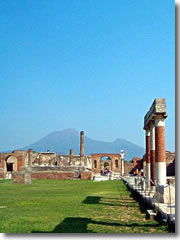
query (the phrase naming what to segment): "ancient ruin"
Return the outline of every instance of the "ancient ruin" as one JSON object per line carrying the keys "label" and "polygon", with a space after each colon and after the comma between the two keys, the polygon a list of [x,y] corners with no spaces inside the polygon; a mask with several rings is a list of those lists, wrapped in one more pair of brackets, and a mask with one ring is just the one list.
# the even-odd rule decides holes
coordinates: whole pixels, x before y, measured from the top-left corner
{"label": "ancient ruin", "polygon": [[[122,168],[122,158],[123,150],[121,154],[114,154],[110,153],[104,154],[91,154],[87,156],[84,153],[84,131],[80,131],[80,154],[75,156],[73,149],[70,149],[69,155],[63,155],[48,151],[46,152],[41,152],[37,153],[31,149],[24,151],[16,150],[10,153],[0,153],[0,178],[12,179],[14,183],[30,183],[32,179],[93,179],[97,178],[105,174],[112,177],[110,178],[119,178],[122,174],[121,170]],[[107,160],[101,160],[105,156],[110,158]],[[105,164],[106,162],[106,168],[104,164]],[[26,180],[29,179],[29,181]]]}
{"label": "ancient ruin", "polygon": [[166,160],[165,139],[165,119],[167,116],[165,99],[162,99],[159,98],[155,99],[150,109],[147,113],[144,118],[144,128],[146,132],[146,179],[149,185],[151,179],[151,186],[155,185],[155,181],[160,184],[165,185],[166,183]]}
{"label": "ancient ruin", "polygon": [[128,174],[139,174],[143,172],[143,175],[146,179],[146,187],[152,191],[155,191],[155,183],[166,185],[166,175],[171,176],[175,176],[175,154],[167,151],[165,151],[165,119],[167,116],[165,99],[158,98],[154,100],[154,102],[144,118],[144,129],[146,133],[146,146],[144,158],[134,157],[131,162],[124,161],[125,152],[122,149],[119,154],[117,153],[92,153],[86,156],[84,149],[85,146],[84,141],[84,131],[80,131],[80,153],[76,156],[71,148],[68,155],[59,154],[50,151],[37,153],[31,149],[27,150],[17,150],[7,153],[0,153],[0,178],[12,179],[14,183],[31,183],[31,179],[90,179],[99,180],[118,179]]}

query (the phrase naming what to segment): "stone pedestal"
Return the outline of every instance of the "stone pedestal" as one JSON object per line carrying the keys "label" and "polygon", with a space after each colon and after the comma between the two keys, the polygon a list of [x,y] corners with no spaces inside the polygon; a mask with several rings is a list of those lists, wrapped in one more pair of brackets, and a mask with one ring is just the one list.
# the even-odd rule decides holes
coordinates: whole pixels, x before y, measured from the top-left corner
{"label": "stone pedestal", "polygon": [[12,182],[16,184],[30,184],[32,183],[31,178],[31,172],[27,170],[27,172],[25,169],[24,171],[14,172],[12,172]]}
{"label": "stone pedestal", "polygon": [[170,185],[171,186],[168,186],[160,185],[156,187],[156,191],[154,197],[153,197],[155,202],[162,203],[171,204],[169,203],[174,204],[175,204],[175,187]]}

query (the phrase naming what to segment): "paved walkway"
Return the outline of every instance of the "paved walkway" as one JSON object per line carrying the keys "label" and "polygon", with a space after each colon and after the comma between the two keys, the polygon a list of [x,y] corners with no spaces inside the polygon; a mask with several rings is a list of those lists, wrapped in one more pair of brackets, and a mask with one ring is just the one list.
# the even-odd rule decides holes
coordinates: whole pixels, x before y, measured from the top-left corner
{"label": "paved walkway", "polygon": [[[157,210],[161,215],[161,216],[164,220],[168,220],[170,217],[170,221],[173,221],[175,224],[175,203],[172,203],[171,205],[168,203],[161,203],[156,200],[155,199],[154,197],[156,192],[154,191],[146,191],[142,190],[142,186],[139,184],[141,179],[141,178],[134,176],[129,176],[121,178],[123,181],[128,184],[129,188],[133,191],[136,191],[139,195],[141,197],[146,201],[147,201],[150,207],[151,207],[154,205],[157,209]],[[175,198],[175,192],[171,193],[174,194],[172,197],[172,199],[176,199]]]}

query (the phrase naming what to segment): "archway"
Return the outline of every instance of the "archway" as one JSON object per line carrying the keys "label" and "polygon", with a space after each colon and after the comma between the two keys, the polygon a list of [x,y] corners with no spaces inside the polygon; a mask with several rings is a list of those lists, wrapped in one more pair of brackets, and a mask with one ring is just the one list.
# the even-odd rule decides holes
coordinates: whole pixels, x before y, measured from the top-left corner
{"label": "archway", "polygon": [[17,170],[17,158],[13,156],[8,156],[6,160],[6,164],[7,178],[11,178],[11,174],[12,172]]}
{"label": "archway", "polygon": [[[120,154],[112,153],[92,153],[91,155],[92,167],[93,173],[98,175],[102,173],[104,171],[104,167],[108,167],[110,172],[113,176],[115,175],[119,176],[121,172],[121,158]],[[105,161],[106,162],[110,165],[109,166],[105,164],[104,166]],[[96,164],[94,164],[94,162],[96,159]]]}
{"label": "archway", "polygon": [[101,173],[101,175],[107,175],[111,172],[112,168],[112,159],[108,156],[102,156],[100,159]]}
{"label": "archway", "polygon": [[6,160],[6,165],[7,169],[6,167],[7,171],[7,172],[11,172],[15,170],[17,170],[17,158],[13,156],[8,156]]}

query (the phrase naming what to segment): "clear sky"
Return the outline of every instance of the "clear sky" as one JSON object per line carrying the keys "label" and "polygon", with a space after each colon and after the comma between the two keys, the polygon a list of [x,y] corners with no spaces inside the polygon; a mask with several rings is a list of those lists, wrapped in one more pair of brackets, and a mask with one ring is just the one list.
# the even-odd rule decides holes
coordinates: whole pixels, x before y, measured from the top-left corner
{"label": "clear sky", "polygon": [[116,0],[41,0],[35,1],[27,0],[11,1],[0,1],[0,115],[0,151],[23,147],[38,140],[52,131],[72,128],[85,131],[85,135],[99,140],[112,141],[118,138],[124,138],[144,148],[144,135],[143,124],[144,116],[155,98],[166,98],[168,117],[166,121],[166,148],[171,151],[175,151],[175,4],[173,0],[128,0],[124,1]]}

